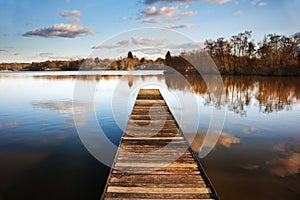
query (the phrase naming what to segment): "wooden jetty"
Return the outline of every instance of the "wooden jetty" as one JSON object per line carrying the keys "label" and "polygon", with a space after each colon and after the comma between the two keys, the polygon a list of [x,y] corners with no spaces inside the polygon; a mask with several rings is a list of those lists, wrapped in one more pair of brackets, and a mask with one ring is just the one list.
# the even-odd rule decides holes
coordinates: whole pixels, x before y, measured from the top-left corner
{"label": "wooden jetty", "polygon": [[135,104],[125,131],[121,139],[119,147],[103,193],[102,198],[107,200],[120,199],[126,200],[127,199],[218,199],[213,187],[210,183],[200,163],[198,158],[191,149],[187,141],[158,89],[141,89],[138,94]]}

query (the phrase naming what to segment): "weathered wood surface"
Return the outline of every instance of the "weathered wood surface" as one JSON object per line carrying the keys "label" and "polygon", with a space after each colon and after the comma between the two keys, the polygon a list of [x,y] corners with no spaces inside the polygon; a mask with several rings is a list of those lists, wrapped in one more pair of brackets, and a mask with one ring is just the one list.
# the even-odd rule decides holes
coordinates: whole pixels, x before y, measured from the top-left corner
{"label": "weathered wood surface", "polygon": [[166,103],[158,90],[152,90],[140,89],[126,129],[122,138],[115,158],[114,165],[110,173],[102,198],[107,200],[118,199],[213,199],[217,199],[212,188],[199,163],[195,158]]}

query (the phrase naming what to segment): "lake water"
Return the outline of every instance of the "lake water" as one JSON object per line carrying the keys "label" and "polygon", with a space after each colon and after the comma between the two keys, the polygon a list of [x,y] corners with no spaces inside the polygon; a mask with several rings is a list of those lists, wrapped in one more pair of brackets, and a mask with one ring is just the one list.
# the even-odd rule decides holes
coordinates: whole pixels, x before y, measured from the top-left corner
{"label": "lake water", "polygon": [[[288,77],[284,78],[256,77],[223,77],[224,91],[220,102],[210,97],[204,81],[198,76],[185,76],[192,89],[185,83],[158,72],[107,72],[101,75],[96,75],[97,72],[88,72],[77,77],[77,72],[27,72],[23,73],[0,73],[0,200],[19,199],[99,199],[101,195],[110,169],[93,157],[81,142],[77,130],[94,131],[89,124],[95,118],[111,142],[117,145],[125,127],[139,87],[149,83],[160,87],[163,95],[188,139],[196,120],[198,125],[196,138],[190,141],[194,150],[198,152],[210,122],[213,110],[225,110],[225,115],[223,132],[213,150],[201,161],[220,198],[225,200],[244,199],[284,199],[295,200],[300,198],[300,78]],[[94,87],[92,99],[83,99],[73,105],[74,87],[78,84]],[[195,118],[197,109],[179,106],[189,102],[191,98],[195,98],[200,112],[199,123]],[[98,141],[100,150],[108,154],[113,159],[114,151],[105,152],[103,141]],[[76,129],[73,117],[73,110],[80,111],[81,117],[76,120]]]}

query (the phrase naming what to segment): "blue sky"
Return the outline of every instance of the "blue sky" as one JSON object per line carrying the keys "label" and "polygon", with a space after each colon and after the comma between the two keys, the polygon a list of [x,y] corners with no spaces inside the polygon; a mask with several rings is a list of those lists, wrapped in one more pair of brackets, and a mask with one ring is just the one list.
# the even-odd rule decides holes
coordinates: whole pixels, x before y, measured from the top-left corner
{"label": "blue sky", "polygon": [[[60,59],[74,59],[87,57],[93,52],[93,48],[115,35],[129,30],[146,27],[157,27],[175,30],[197,42],[202,42],[206,39],[216,39],[221,36],[226,38],[247,30],[252,30],[255,41],[261,41],[264,34],[273,33],[283,34],[289,37],[300,30],[300,22],[297,17],[300,4],[298,0],[216,0],[140,0],[136,1],[112,0],[45,0],[41,1],[35,0],[0,0],[0,62],[27,62]],[[148,38],[144,35],[142,39],[150,40],[151,33]]]}

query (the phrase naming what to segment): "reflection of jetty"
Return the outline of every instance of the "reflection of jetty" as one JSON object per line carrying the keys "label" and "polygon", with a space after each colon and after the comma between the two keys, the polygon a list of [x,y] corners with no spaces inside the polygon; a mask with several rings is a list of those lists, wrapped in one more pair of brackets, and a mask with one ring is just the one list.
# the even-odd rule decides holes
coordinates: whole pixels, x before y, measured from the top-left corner
{"label": "reflection of jetty", "polygon": [[218,199],[218,198],[203,169],[197,157],[191,149],[169,109],[166,103],[158,90],[142,90],[139,92],[125,132],[121,140],[121,142],[103,194],[103,199],[206,199]]}

